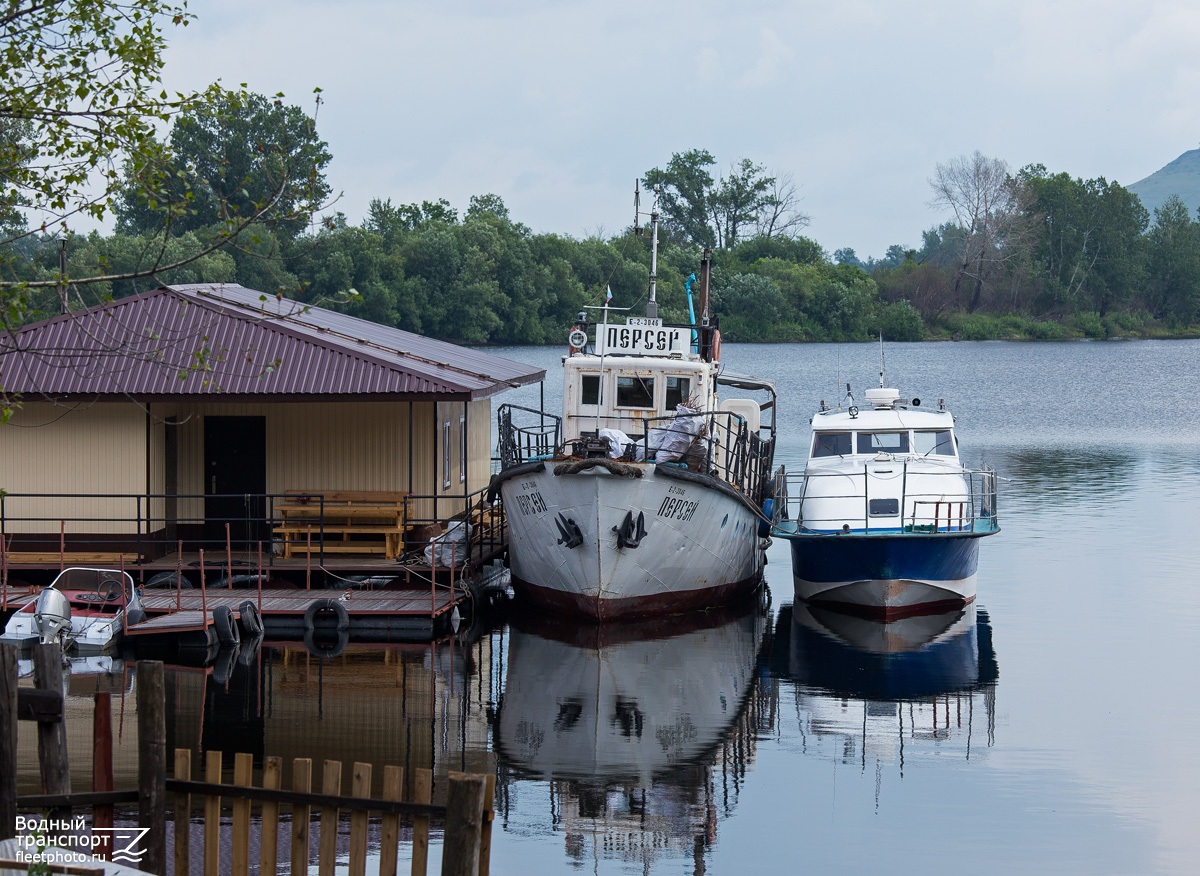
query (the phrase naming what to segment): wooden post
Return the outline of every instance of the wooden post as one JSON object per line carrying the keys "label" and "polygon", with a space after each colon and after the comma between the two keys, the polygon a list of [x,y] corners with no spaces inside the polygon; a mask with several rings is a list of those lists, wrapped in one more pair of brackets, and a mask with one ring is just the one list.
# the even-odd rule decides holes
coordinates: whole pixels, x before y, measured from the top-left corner
{"label": "wooden post", "polygon": [[450,771],[448,778],[447,810],[443,845],[442,876],[478,876],[486,780],[484,776]]}
{"label": "wooden post", "polygon": [[[397,876],[397,856],[400,822],[400,814],[385,814],[382,818],[381,831],[379,876]],[[393,801],[401,801],[403,796],[404,770],[400,766],[385,766],[383,786],[383,799]]]}
{"label": "wooden post", "polygon": [[18,725],[17,704],[18,672],[16,646],[0,644],[0,841],[16,836],[16,820],[17,730]]}
{"label": "wooden post", "polygon": [[[320,835],[318,851],[318,876],[334,876],[336,861],[338,821],[338,807],[323,806],[320,811]],[[339,795],[341,791],[341,775],[342,765],[341,761],[325,760],[324,764],[322,792],[327,795]]]}
{"label": "wooden post", "polygon": [[[261,811],[262,833],[260,848],[260,862],[259,873],[265,876],[277,872],[278,857],[279,803],[267,801],[263,803]],[[268,789],[280,789],[282,785],[282,757],[271,756],[264,759],[262,786]]]}
{"label": "wooden post", "polygon": [[138,766],[139,808],[138,827],[149,830],[142,841],[145,854],[139,866],[150,873],[166,874],[166,789],[166,741],[164,671],[162,661],[139,661],[137,665],[137,696],[139,759]]}
{"label": "wooden post", "polygon": [[[61,720],[54,722],[38,721],[38,746],[43,792],[47,794],[66,795],[71,793],[65,722]],[[35,684],[37,688],[57,693],[60,698],[64,695],[64,684],[61,646],[57,643],[35,643],[32,648],[35,667]]]}
{"label": "wooden post", "polygon": [[[217,793],[205,796],[204,809],[204,845],[203,868],[204,876],[220,876],[220,814],[221,798]],[[220,784],[222,777],[222,752],[218,750],[209,750],[206,755],[205,782],[212,784]]]}
{"label": "wooden post", "polygon": [[[113,781],[111,706],[111,694],[106,691],[97,691],[94,695],[92,772],[93,776],[93,791],[113,791]],[[98,804],[94,807],[92,827],[94,832],[98,827],[105,830],[94,838],[94,855],[111,861],[112,845],[111,829],[114,823],[114,810],[111,804]]]}
{"label": "wooden post", "polygon": [[488,773],[485,778],[484,807],[479,859],[479,876],[490,876],[490,855],[494,817],[495,773]]}
{"label": "wooden post", "polygon": [[[245,798],[235,798],[232,809],[232,862],[231,869],[234,876],[248,876],[249,870],[250,824],[250,800]],[[248,753],[235,753],[234,784],[241,787],[248,787],[252,785],[253,777],[253,755]]]}
{"label": "wooden post", "polygon": [[[294,804],[292,808],[291,873],[296,874],[308,874],[309,863],[311,806]],[[293,776],[292,789],[304,793],[311,793],[312,761],[308,758],[296,758],[293,762]]]}
{"label": "wooden post", "polygon": [[[424,876],[427,872],[429,837],[429,816],[414,816],[413,825],[412,876]],[[430,804],[432,795],[432,770],[421,767],[415,771],[414,803]]]}
{"label": "wooden post", "polygon": [[[181,793],[175,796],[174,819],[174,876],[190,876],[190,836],[191,794]],[[178,780],[191,781],[191,749],[176,749],[174,777]]]}
{"label": "wooden post", "polygon": [[[350,876],[365,876],[368,835],[368,814],[367,810],[355,809],[351,814],[349,869]],[[372,765],[368,763],[354,762],[351,795],[361,798],[369,798],[371,794]]]}

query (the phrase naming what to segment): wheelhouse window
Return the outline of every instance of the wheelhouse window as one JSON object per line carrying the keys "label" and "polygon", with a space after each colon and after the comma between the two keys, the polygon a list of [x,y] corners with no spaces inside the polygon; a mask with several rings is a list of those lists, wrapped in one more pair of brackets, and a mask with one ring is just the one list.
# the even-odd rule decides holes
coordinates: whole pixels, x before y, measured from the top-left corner
{"label": "wheelhouse window", "polygon": [[907,432],[859,432],[857,438],[857,452],[861,454],[882,453],[909,453],[909,436]]}
{"label": "wheelhouse window", "polygon": [[654,408],[654,378],[650,377],[628,376],[617,376],[617,397],[616,402],[618,407],[643,408]]}
{"label": "wheelhouse window", "polygon": [[666,391],[665,406],[667,411],[674,411],[679,405],[688,403],[691,393],[691,382],[690,378],[674,376],[667,376],[666,381]]}
{"label": "wheelhouse window", "polygon": [[937,430],[935,431],[917,431],[913,433],[914,452],[920,455],[954,456],[955,452],[953,437],[950,430]]}
{"label": "wheelhouse window", "polygon": [[811,457],[841,456],[848,455],[852,453],[851,433],[845,432],[815,433]]}
{"label": "wheelhouse window", "polygon": [[596,374],[581,374],[580,393],[580,403],[583,405],[589,405],[593,406],[601,404],[601,382],[600,375]]}

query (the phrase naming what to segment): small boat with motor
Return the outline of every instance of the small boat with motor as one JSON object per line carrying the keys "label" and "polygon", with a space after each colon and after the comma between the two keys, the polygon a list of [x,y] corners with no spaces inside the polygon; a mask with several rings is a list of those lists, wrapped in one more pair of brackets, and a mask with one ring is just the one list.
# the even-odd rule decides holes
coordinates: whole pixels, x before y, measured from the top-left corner
{"label": "small boat with motor", "polygon": [[[594,621],[653,617],[730,602],[751,592],[761,581],[769,532],[770,481],[775,440],[775,389],[771,382],[724,372],[718,323],[709,313],[709,261],[707,252],[701,266],[699,323],[670,325],[658,317],[655,290],[658,208],[651,215],[652,252],[646,317],[622,317],[606,298],[596,325],[581,311],[564,355],[562,415],[507,404],[498,409],[500,469],[488,492],[502,497],[507,519],[512,587],[519,599]],[[738,389],[748,397],[718,398],[718,387]]]}
{"label": "small boat with motor", "polygon": [[866,409],[859,410],[847,384],[846,397],[834,410],[823,402],[812,420],[810,455],[802,476],[777,472],[773,535],[790,540],[796,599],[884,620],[956,609],[975,600],[979,541],[998,532],[996,474],[988,465],[973,471],[961,463],[952,415],[941,400],[935,409],[921,408],[919,398],[901,399],[898,389],[884,387],[882,367],[879,388],[865,391]]}
{"label": "small boat with motor", "polygon": [[9,618],[0,642],[25,648],[36,642],[60,642],[64,654],[76,656],[103,654],[113,649],[120,641],[127,626],[137,623],[145,616],[131,576],[123,571],[107,569],[72,567],[64,570],[47,586]]}

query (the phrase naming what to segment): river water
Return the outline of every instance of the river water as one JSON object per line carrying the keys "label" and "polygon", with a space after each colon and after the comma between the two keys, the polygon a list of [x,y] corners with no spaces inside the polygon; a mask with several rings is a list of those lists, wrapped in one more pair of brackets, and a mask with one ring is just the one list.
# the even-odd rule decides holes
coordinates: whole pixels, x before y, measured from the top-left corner
{"label": "river water", "polygon": [[[441,794],[447,770],[494,771],[498,780],[492,873],[930,873],[1194,873],[1200,865],[1200,682],[1200,398],[1200,341],[887,344],[886,382],[931,407],[944,397],[968,462],[991,464],[1001,475],[1000,534],[981,543],[977,606],[959,615],[888,625],[853,622],[793,605],[787,544],[771,545],[764,599],[737,611],[700,613],[654,628],[622,626],[589,633],[512,616],[466,641],[429,647],[351,647],[343,656],[323,663],[297,647],[271,647],[218,669],[168,671],[168,744],[174,746],[373,762],[378,786],[383,764],[432,767]],[[834,402],[849,381],[857,396],[879,382],[879,345],[726,345],[729,369],[775,379],[781,393],[779,463],[798,470],[806,459],[808,417],[822,399]],[[127,673],[71,677],[79,725],[90,715],[90,689],[113,687],[119,783],[137,757]],[[556,407],[559,348],[507,348],[496,353],[547,367],[546,404]],[[536,405],[539,390],[525,387],[497,400]]]}

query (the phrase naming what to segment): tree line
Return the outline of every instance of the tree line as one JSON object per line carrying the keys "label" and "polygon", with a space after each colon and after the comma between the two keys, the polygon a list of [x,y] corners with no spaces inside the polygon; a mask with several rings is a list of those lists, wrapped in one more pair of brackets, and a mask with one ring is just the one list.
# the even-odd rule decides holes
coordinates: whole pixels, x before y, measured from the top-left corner
{"label": "tree line", "polygon": [[[189,21],[185,6],[160,0],[55,0],[22,8],[0,22],[5,50],[0,96],[0,314],[7,329],[57,313],[171,283],[228,282],[329,307],[436,338],[469,344],[560,344],[578,311],[612,291],[615,305],[637,308],[646,298],[651,245],[644,227],[582,238],[530,231],[495,194],[478,194],[461,210],[445,201],[399,204],[380,196],[357,225],[329,210],[328,145],[316,134],[320,95],[311,114],[277,96],[218,87],[168,97],[159,86],[166,29]],[[850,341],[874,338],[1047,338],[1193,334],[1200,319],[1200,222],[1175,198],[1149,216],[1135,195],[1105,179],[1084,180],[1034,164],[1013,172],[1001,161],[976,153],[939,165],[931,182],[932,202],[951,218],[923,233],[920,249],[893,245],[882,258],[862,260],[849,248],[829,254],[802,233],[811,220],[799,210],[795,182],[745,158],[720,171],[710,151],[692,148],[643,173],[643,211],[653,198],[662,217],[657,284],[660,316],[679,323],[689,320],[686,290],[704,247],[713,249],[713,307],[727,339],[741,341]],[[112,232],[71,233],[80,216],[114,220]]]}

